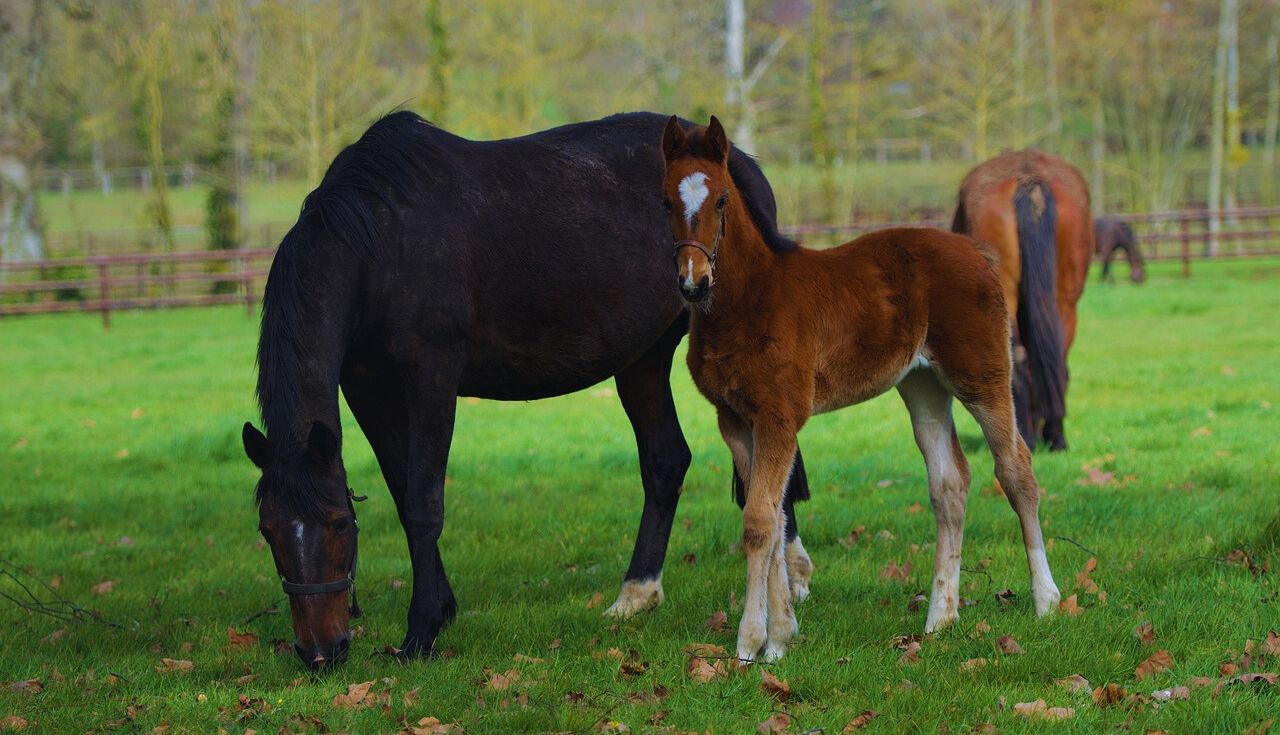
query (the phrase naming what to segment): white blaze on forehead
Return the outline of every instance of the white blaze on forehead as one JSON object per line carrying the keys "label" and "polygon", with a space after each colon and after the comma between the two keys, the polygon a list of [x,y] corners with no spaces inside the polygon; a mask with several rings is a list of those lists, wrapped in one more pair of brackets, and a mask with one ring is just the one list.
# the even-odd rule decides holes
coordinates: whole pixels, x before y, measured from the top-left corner
{"label": "white blaze on forehead", "polygon": [[684,216],[687,224],[691,226],[692,219],[702,206],[708,196],[709,192],[705,182],[707,177],[703,172],[695,172],[684,178],[677,187],[684,207]]}

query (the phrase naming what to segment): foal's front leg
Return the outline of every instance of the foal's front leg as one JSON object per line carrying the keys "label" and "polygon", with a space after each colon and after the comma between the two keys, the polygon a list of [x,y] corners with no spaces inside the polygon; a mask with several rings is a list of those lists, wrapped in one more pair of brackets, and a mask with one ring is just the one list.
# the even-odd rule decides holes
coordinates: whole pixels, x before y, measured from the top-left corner
{"label": "foal's front leg", "polygon": [[796,631],[785,569],[785,556],[781,547],[782,531],[781,502],[796,450],[795,431],[774,422],[756,422],[752,431],[753,448],[747,498],[743,516],[743,546],[747,559],[747,587],[739,630],[737,654],[744,661],[754,661],[767,641],[766,658],[775,659],[785,653],[787,643]]}

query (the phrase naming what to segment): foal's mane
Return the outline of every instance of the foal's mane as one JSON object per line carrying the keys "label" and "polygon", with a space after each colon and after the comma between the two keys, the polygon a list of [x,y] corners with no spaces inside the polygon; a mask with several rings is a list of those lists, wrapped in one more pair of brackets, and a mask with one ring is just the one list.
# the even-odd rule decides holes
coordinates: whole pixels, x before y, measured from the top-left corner
{"label": "foal's mane", "polygon": [[[777,228],[776,201],[761,168],[754,157],[736,148],[731,148],[728,167],[735,188],[763,240],[772,251],[779,253],[795,252],[799,246],[797,242],[783,235]],[[705,129],[699,128],[688,132],[686,144],[687,153],[696,157],[708,159],[705,148]]]}
{"label": "foal's mane", "polygon": [[[317,340],[315,332],[329,327],[313,317],[314,302],[327,296],[324,288],[303,286],[301,261],[318,251],[335,245],[349,248],[363,260],[373,261],[383,257],[388,239],[387,224],[394,221],[404,202],[411,202],[422,183],[425,164],[431,159],[433,135],[442,133],[414,113],[402,110],[381,118],[334,159],[319,186],[305,197],[297,223],[284,236],[272,262],[264,294],[261,332],[257,357],[258,368],[257,397],[267,436],[271,437],[278,457],[285,458],[298,452],[305,437],[292,435],[304,402],[299,378],[306,358]],[[339,501],[321,496],[310,482],[294,479],[284,483],[270,483],[273,488],[287,488],[288,501],[299,510],[316,509]],[[269,483],[258,484],[259,503]]]}

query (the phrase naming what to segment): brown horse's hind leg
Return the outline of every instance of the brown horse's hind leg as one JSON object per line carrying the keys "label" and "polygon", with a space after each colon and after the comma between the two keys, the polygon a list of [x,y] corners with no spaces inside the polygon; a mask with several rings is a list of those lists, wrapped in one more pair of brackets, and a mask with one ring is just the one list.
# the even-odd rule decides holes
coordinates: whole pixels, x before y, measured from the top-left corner
{"label": "brown horse's hind leg", "polygon": [[1014,411],[1010,393],[996,385],[986,392],[987,396],[962,401],[980,425],[993,456],[996,476],[1019,519],[1023,534],[1030,572],[1033,602],[1038,615],[1044,615],[1056,608],[1060,600],[1060,593],[1053,579],[1047,560],[1038,514],[1040,489],[1032,471],[1030,451],[1015,427]]}
{"label": "brown horse's hind leg", "polygon": [[907,375],[898,384],[898,390],[910,413],[916,442],[925,460],[928,476],[929,493],[937,524],[937,541],[934,578],[925,630],[931,632],[958,620],[959,581],[966,501],[971,478],[968,463],[958,442],[951,412],[952,394],[941,383],[932,369],[918,368]]}

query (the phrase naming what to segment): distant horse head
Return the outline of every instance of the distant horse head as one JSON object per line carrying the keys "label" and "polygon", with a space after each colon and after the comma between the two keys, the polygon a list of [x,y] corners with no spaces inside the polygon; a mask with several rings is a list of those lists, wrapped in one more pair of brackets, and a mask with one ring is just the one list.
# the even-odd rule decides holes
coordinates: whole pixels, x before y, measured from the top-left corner
{"label": "distant horse head", "polygon": [[[296,639],[293,647],[305,664],[314,670],[340,662],[348,654],[350,617],[360,615],[355,601],[354,578],[357,547],[357,529],[352,499],[340,458],[338,437],[324,424],[315,421],[303,446],[279,447],[249,423],[244,424],[242,436],[246,454],[263,473],[256,492],[260,518],[259,529],[271,549],[278,575],[289,598]],[[352,590],[352,607],[348,609],[348,590]]]}
{"label": "distant horse head", "polygon": [[728,167],[729,145],[725,132],[717,118],[712,116],[708,127],[698,128],[687,134],[676,117],[672,116],[667,123],[662,140],[662,149],[666,166],[662,200],[668,213],[674,239],[674,256],[677,262],[681,292],[688,302],[697,303],[706,299],[715,280],[715,263],[725,226],[725,212],[734,183]]}

